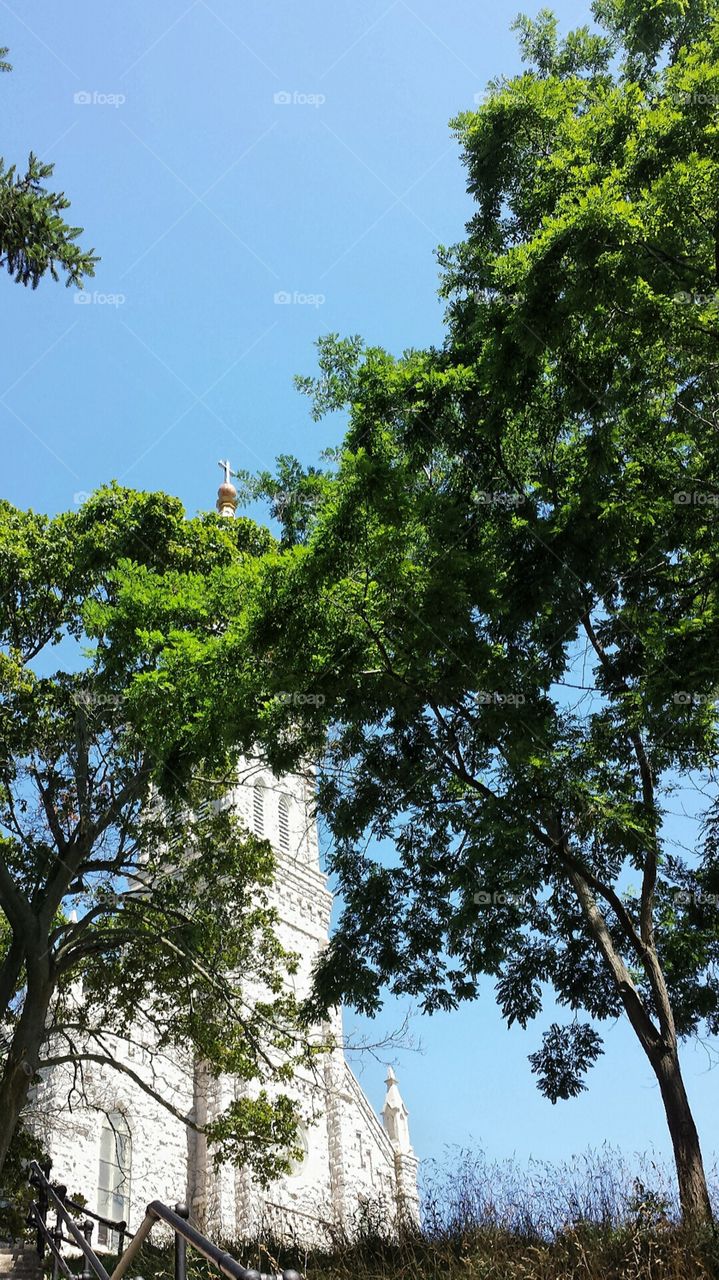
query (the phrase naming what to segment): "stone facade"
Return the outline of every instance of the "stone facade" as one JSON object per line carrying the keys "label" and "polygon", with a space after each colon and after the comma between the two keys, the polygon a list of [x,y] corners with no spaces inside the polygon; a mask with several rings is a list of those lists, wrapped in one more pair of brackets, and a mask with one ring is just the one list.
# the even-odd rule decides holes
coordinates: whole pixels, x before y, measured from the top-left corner
{"label": "stone facade", "polygon": [[[309,1243],[324,1239],[336,1227],[350,1232],[366,1204],[372,1204],[390,1227],[399,1214],[417,1218],[417,1162],[410,1144],[406,1110],[390,1067],[382,1124],[373,1111],[338,1047],[321,1057],[316,1075],[298,1074],[290,1088],[311,1120],[302,1131],[306,1154],[296,1169],[263,1192],[245,1171],[227,1165],[216,1169],[204,1138],[178,1120],[125,1073],[90,1063],[84,1067],[84,1094],[91,1104],[73,1106],[73,1070],[65,1065],[48,1070],[36,1092],[36,1122],[53,1162],[53,1176],[86,1197],[90,1206],[111,1217],[124,1215],[108,1211],[108,1177],[107,1157],[108,1125],[130,1135],[125,1143],[127,1169],[118,1196],[131,1227],[138,1225],[150,1200],[187,1201],[194,1221],[214,1237],[245,1238],[271,1233]],[[273,843],[278,869],[274,894],[282,943],[301,957],[294,983],[298,995],[307,992],[314,962],[328,940],[332,898],[320,868],[316,828],[312,812],[312,778],[294,775],[277,779],[253,762],[242,762],[233,799],[247,826]],[[241,1086],[234,1079],[209,1080],[201,1063],[158,1055],[151,1046],[116,1041],[112,1047],[127,1069],[173,1102],[175,1111],[200,1123],[226,1107]],[[335,1042],[341,1046],[341,1017],[338,1011],[331,1028]]]}

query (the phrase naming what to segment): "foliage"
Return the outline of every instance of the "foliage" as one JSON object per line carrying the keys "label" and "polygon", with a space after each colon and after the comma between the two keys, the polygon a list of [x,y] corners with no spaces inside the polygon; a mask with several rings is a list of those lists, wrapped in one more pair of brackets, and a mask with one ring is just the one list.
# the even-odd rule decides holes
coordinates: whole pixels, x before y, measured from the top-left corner
{"label": "foliage", "polygon": [[[54,173],[54,165],[42,162],[31,151],[24,174],[13,164],[6,167],[4,159],[0,156],[0,267],[4,266],[17,282],[35,289],[41,279],[48,271],[56,282],[64,272],[66,286],[75,285],[81,288],[84,277],[93,277],[98,259],[93,250],[84,250],[76,242],[84,228],[70,226],[62,216],[71,204],[63,192],[51,192],[44,184]],[[0,71],[11,71],[11,65],[4,58],[8,48],[0,48]]]}
{"label": "foliage", "polygon": [[538,1075],[541,1092],[555,1104],[557,1100],[576,1096],[586,1088],[583,1077],[590,1066],[602,1052],[601,1039],[594,1029],[586,1024],[563,1026],[554,1022],[544,1034],[542,1049],[528,1056],[532,1069]]}
{"label": "foliage", "polygon": [[[345,409],[350,419],[341,454],[300,541],[261,562],[251,605],[234,637],[246,692],[254,671],[256,715],[252,728],[280,769],[305,755],[323,754],[319,800],[334,843],[331,859],[344,904],[343,917],[317,974],[317,1009],[346,997],[368,1014],[379,1008],[384,989],[417,997],[428,1012],[476,997],[481,976],[492,977],[505,1019],[528,1025],[551,986],[561,1006],[592,1019],[560,1035],[575,1050],[559,1066],[559,1040],[533,1057],[547,1095],[574,1095],[599,1046],[592,1023],[626,1013],[655,1071],[671,1070],[684,1128],[673,1125],[677,1152],[693,1126],[680,1080],[676,1045],[684,1036],[719,1030],[719,913],[710,898],[717,875],[713,841],[717,724],[719,388],[717,383],[719,4],[604,0],[594,6],[603,30],[560,37],[551,14],[517,23],[527,71],[492,83],[484,106],[455,120],[476,208],[463,243],[440,251],[448,331],[443,347],[395,356],[333,335],[319,341],[319,377],[300,381],[319,413]],[[666,824],[673,795],[699,783],[708,829],[685,854]],[[698,1144],[676,1157],[700,1167]],[[246,696],[235,732],[249,734]]]}
{"label": "foliage", "polygon": [[[277,460],[277,474],[264,471],[255,476],[246,471],[237,472],[237,476],[240,481],[239,498],[246,503],[260,498],[268,500],[271,517],[280,522],[282,528],[281,545],[285,547],[296,545],[305,539],[314,514],[320,504],[326,488],[327,471],[311,466],[304,470],[298,461],[288,455],[280,455]],[[335,451],[329,450],[323,455],[328,462],[333,459]]]}
{"label": "foliage", "polygon": [[0,1240],[14,1240],[23,1234],[33,1194],[28,1182],[28,1167],[31,1160],[41,1161],[46,1157],[38,1138],[21,1123],[17,1128],[2,1171],[0,1202]]}
{"label": "foliage", "polygon": [[[66,1063],[80,1092],[86,1061],[121,1069],[181,1120],[160,1073],[138,1070],[115,1050],[115,1036],[129,1043],[139,1035],[150,1055],[168,1054],[181,1063],[196,1054],[214,1075],[227,1072],[244,1082],[247,1096],[207,1130],[225,1152],[270,1178],[292,1159],[296,1111],[282,1091],[271,1105],[263,1086],[286,1083],[305,1048],[285,979],[295,963],[277,941],[275,911],[267,904],[274,866],[270,845],[247,832],[231,801],[237,758],[222,739],[190,750],[185,730],[207,710],[172,675],[197,661],[203,645],[218,642],[240,603],[243,574],[271,539],[248,521],[225,522],[213,514],[188,521],[179,502],[162,494],[135,493],[115,485],[98,491],[81,509],[50,519],[0,503],[1,634],[0,705],[0,979],[5,1046],[0,1102],[3,1134],[12,1134],[30,1079],[41,1066]],[[161,719],[166,755],[154,753],[153,723]],[[230,676],[219,696],[230,702]]]}

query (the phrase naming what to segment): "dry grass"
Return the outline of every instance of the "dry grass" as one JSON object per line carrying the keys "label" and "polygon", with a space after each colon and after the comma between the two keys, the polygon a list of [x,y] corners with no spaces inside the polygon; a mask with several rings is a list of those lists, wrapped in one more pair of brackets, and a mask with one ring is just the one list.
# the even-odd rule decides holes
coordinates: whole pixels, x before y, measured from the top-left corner
{"label": "dry grass", "polygon": [[[331,1248],[310,1250],[266,1238],[222,1243],[243,1265],[270,1272],[294,1266],[310,1280],[719,1280],[719,1230],[690,1234],[679,1226],[672,1176],[658,1163],[647,1159],[630,1167],[617,1152],[606,1147],[559,1167],[534,1161],[524,1168],[511,1161],[491,1163],[478,1153],[455,1151],[443,1165],[425,1169],[422,1230],[405,1229],[399,1239],[389,1237],[380,1207],[368,1205],[354,1238],[333,1230]],[[152,1247],[144,1249],[133,1273],[147,1280],[172,1280],[172,1250]],[[215,1273],[188,1251],[188,1280],[207,1280]]]}
{"label": "dry grass", "polygon": [[388,1238],[377,1210],[368,1207],[354,1240],[334,1231],[332,1249],[309,1251],[257,1240],[232,1250],[244,1263],[267,1271],[294,1265],[313,1280],[502,1280],[719,1280],[719,1231],[691,1234],[680,1227],[671,1174],[657,1162],[645,1159],[630,1167],[617,1151],[605,1147],[559,1167],[534,1161],[524,1168],[512,1161],[490,1162],[479,1152],[454,1151],[442,1166],[425,1169],[422,1231],[405,1230],[399,1240]]}

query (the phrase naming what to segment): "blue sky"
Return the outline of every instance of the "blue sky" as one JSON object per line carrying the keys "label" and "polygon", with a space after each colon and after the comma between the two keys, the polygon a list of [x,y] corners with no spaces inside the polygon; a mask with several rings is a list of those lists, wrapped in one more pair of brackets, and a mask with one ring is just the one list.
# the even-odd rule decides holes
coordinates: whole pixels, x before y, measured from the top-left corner
{"label": "blue sky", "polygon": [[[74,291],[43,281],[35,295],[1,277],[0,419],[3,497],[50,513],[70,507],[113,476],[131,486],[175,492],[192,512],[213,505],[221,456],[240,468],[269,467],[280,451],[310,461],[341,436],[341,420],[313,424],[291,378],[314,370],[314,340],[324,332],[357,333],[396,352],[442,339],[434,248],[460,239],[471,208],[449,118],[472,105],[490,77],[519,68],[515,39],[509,31],[516,4],[420,0],[305,0],[299,3],[219,0],[125,0],[122,5],[75,0],[72,6],[0,0],[0,44],[10,45],[14,72],[0,80],[3,155],[22,164],[30,148],[56,164],[56,184],[72,198],[72,219],[103,258],[81,306]],[[608,1028],[606,1054],[592,1074],[589,1093],[554,1108],[535,1091],[526,1057],[540,1042],[541,1026],[506,1032],[487,989],[486,998],[456,1014],[414,1019],[412,1031],[424,1050],[396,1055],[417,1152],[439,1158],[447,1145],[480,1142],[490,1155],[560,1159],[607,1138],[629,1152],[668,1151],[659,1095],[632,1035],[621,1024]],[[704,1047],[683,1055],[707,1156],[718,1150],[716,1085]],[[355,1064],[374,1103],[381,1106],[384,1072],[369,1054]],[[403,1009],[392,1003],[374,1028],[348,1016],[348,1027],[375,1040],[400,1022]],[[585,0],[564,0],[553,7],[565,25],[587,17]]]}

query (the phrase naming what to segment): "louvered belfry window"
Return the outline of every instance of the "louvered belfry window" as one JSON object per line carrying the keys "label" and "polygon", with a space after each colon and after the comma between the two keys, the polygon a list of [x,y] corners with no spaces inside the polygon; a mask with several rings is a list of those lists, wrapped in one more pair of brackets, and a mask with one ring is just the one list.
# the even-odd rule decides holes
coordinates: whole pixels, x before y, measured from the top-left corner
{"label": "louvered belfry window", "polygon": [[290,839],[289,822],[289,804],[287,798],[283,796],[279,799],[278,812],[279,842],[280,848],[285,851],[289,850]]}
{"label": "louvered belfry window", "polygon": [[264,789],[260,783],[254,785],[253,794],[253,821],[254,833],[259,837],[264,836]]}

